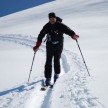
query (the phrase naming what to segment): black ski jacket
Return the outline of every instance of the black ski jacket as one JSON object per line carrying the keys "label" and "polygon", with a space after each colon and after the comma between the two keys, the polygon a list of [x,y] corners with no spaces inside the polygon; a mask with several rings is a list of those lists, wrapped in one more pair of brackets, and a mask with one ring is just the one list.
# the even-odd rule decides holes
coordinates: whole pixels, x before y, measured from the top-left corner
{"label": "black ski jacket", "polygon": [[38,36],[37,40],[41,42],[42,42],[42,40],[47,33],[47,42],[57,42],[55,41],[63,42],[63,35],[64,33],[70,36],[72,36],[76,33],[74,31],[69,28],[69,27],[64,24],[60,22],[56,22],[55,24],[50,24],[48,21],[48,23],[44,25],[42,30],[41,30],[39,35]]}

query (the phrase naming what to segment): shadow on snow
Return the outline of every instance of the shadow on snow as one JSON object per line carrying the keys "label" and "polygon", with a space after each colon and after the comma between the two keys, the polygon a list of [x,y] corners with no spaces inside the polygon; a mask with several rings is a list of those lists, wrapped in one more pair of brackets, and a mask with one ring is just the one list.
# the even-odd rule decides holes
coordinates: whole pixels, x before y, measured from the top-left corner
{"label": "shadow on snow", "polygon": [[34,86],[35,84],[43,81],[44,80],[39,80],[35,82],[33,82],[28,84],[28,83],[22,85],[18,87],[7,90],[0,92],[0,96],[6,95],[13,92],[20,92],[29,91],[35,88]]}

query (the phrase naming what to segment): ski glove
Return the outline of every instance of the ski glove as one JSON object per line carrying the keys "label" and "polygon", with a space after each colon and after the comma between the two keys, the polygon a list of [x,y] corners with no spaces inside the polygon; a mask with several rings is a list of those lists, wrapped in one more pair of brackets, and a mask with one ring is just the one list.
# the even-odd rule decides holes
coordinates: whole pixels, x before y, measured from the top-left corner
{"label": "ski glove", "polygon": [[40,47],[41,43],[40,41],[37,41],[36,46],[33,47],[33,51],[35,51]]}
{"label": "ski glove", "polygon": [[77,40],[79,37],[79,35],[73,34],[75,35],[71,36],[72,39]]}

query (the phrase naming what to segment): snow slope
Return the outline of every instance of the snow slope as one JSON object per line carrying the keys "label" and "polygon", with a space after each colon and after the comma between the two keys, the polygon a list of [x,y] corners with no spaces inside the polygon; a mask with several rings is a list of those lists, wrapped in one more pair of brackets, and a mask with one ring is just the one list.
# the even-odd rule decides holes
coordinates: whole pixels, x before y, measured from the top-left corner
{"label": "snow slope", "polygon": [[[108,59],[108,41],[107,43],[108,37],[107,38],[108,30],[108,21],[107,23],[108,16],[107,11],[108,13],[108,7],[107,9],[108,1],[106,0],[93,0],[89,1],[85,0],[75,0],[77,1],[69,0],[56,0],[56,1],[49,3],[23,11],[9,15],[5,17],[0,18],[0,108],[60,108],[58,107],[65,108],[107,108],[108,104],[107,102],[108,98],[108,82],[107,78],[108,74],[107,75],[108,67],[107,69]],[[75,41],[71,40],[68,36],[64,35],[65,39],[64,44],[64,48],[63,53],[61,59],[61,76],[55,85],[53,89],[49,89],[45,92],[41,92],[40,89],[44,79],[44,75],[45,53],[45,44],[44,41],[36,55],[32,73],[31,78],[29,84],[27,81],[32,60],[33,54],[32,47],[35,45],[36,37],[44,24],[48,21],[47,14],[52,11],[56,12],[59,17],[60,15],[63,19],[63,22],[73,29],[76,33],[80,35],[80,39],[78,40],[80,45],[86,61],[91,75],[91,77],[89,77],[86,70],[84,65],[80,54]]]}

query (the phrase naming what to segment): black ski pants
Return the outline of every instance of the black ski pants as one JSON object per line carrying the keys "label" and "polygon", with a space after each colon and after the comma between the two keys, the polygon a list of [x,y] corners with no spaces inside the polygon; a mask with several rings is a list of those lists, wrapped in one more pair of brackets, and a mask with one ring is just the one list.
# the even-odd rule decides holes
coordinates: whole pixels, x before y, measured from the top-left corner
{"label": "black ski pants", "polygon": [[52,72],[52,60],[54,57],[54,70],[55,74],[60,74],[60,61],[61,55],[63,48],[63,43],[54,44],[50,43],[47,43],[46,46],[46,59],[45,70],[44,74],[45,72],[45,78],[51,78]]}

